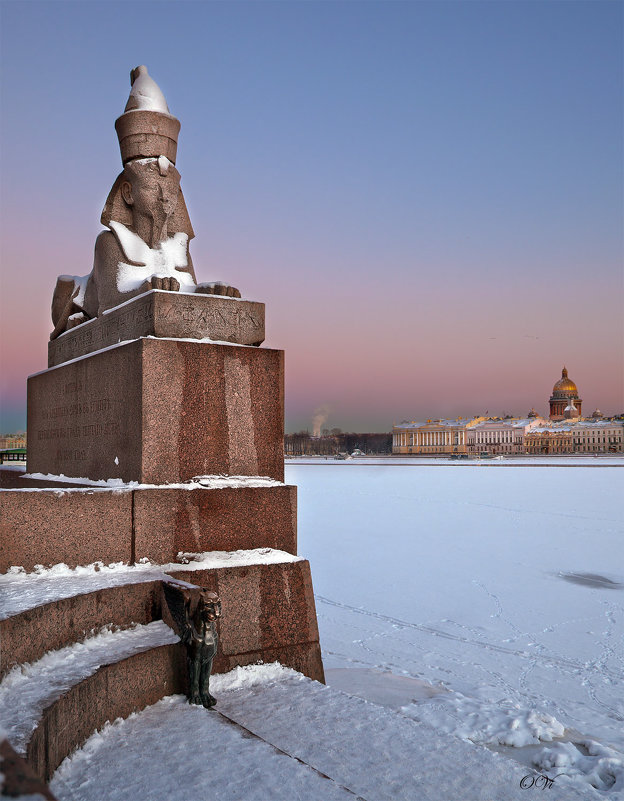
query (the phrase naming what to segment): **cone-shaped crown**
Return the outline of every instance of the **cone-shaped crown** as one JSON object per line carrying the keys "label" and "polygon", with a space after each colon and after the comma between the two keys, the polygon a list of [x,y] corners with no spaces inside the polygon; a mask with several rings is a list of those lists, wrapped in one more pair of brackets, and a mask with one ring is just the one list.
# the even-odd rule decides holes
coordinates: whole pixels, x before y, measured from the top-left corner
{"label": "cone-shaped crown", "polygon": [[118,135],[123,165],[132,159],[165,156],[175,165],[177,151],[177,140],[180,127],[180,122],[170,114],[164,95],[156,83],[149,75],[146,67],[142,65],[131,71],[131,90],[124,114],[115,121],[115,127]]}

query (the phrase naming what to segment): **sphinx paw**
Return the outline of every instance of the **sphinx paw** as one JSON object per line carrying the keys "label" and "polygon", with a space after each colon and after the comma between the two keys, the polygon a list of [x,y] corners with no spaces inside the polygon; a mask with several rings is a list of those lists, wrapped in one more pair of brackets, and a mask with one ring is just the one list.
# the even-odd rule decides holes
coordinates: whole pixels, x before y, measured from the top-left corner
{"label": "sphinx paw", "polygon": [[202,283],[197,285],[195,292],[201,294],[209,294],[238,298],[242,297],[240,291],[234,287],[221,282],[213,282],[211,283]]}

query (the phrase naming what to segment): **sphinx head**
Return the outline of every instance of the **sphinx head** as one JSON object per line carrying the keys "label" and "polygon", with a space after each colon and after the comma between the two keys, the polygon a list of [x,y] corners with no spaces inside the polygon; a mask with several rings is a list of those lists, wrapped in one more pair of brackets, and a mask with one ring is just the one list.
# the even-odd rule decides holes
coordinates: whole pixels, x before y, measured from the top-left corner
{"label": "sphinx head", "polygon": [[176,213],[180,192],[180,175],[176,168],[164,157],[131,161],[125,165],[121,178],[119,190],[122,198],[131,215],[134,229],[153,247],[173,232],[169,224]]}

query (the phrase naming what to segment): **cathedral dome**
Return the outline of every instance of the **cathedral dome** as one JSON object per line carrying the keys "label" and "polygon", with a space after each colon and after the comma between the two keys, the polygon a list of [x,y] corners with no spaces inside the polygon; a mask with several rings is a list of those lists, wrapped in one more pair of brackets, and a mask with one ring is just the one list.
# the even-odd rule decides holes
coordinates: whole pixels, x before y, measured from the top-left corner
{"label": "cathedral dome", "polygon": [[571,395],[578,397],[578,390],[576,384],[568,378],[568,373],[566,367],[563,367],[561,379],[556,382],[553,388],[553,397],[568,397]]}

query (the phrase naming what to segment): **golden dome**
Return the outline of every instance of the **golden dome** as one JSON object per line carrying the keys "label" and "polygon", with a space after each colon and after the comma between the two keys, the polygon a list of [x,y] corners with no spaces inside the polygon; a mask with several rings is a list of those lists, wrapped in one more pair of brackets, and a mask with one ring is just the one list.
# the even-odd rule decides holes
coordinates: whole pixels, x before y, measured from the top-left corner
{"label": "golden dome", "polygon": [[553,396],[565,396],[567,397],[571,395],[578,397],[578,390],[576,384],[568,378],[568,373],[565,365],[562,370],[562,376],[560,380],[556,382],[553,388]]}

